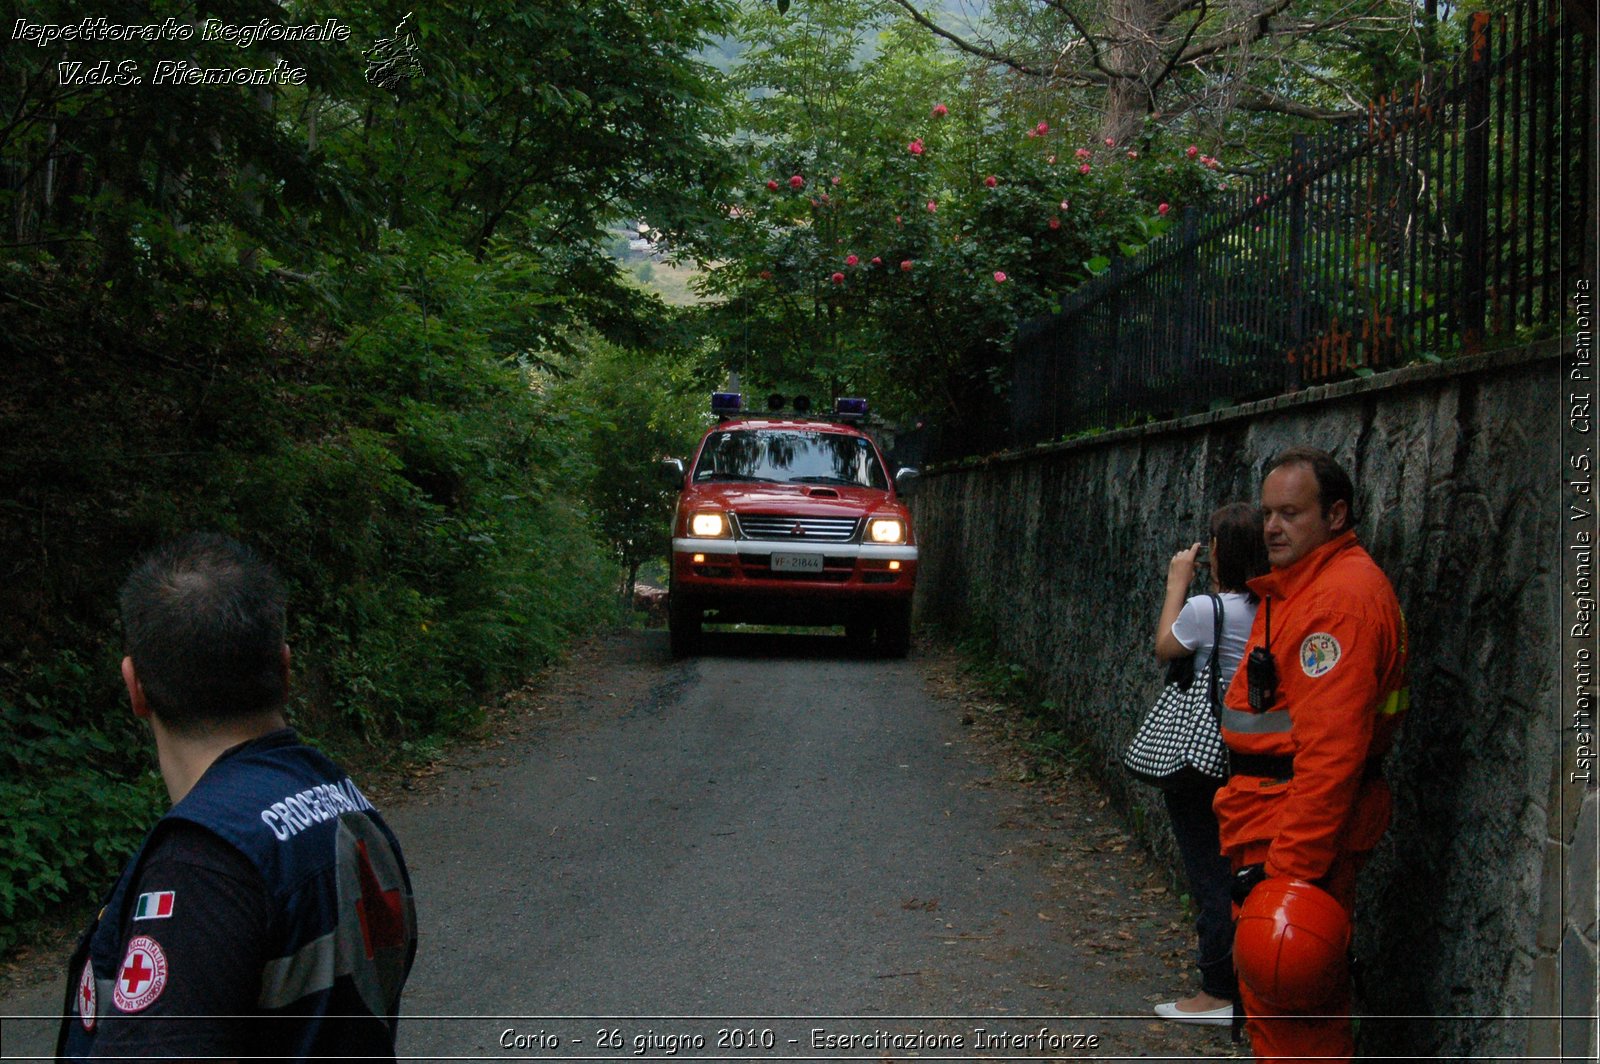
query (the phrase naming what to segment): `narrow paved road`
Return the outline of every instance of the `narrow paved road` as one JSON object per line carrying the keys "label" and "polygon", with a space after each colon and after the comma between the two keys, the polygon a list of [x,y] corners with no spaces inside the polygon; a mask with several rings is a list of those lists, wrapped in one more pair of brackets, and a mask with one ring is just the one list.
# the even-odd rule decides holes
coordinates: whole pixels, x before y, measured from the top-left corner
{"label": "narrow paved road", "polygon": [[[812,1030],[837,1038],[826,1052],[872,1060],[941,1055],[872,1040],[917,1031],[961,1034],[958,1057],[1051,1056],[1231,1055],[1224,1031],[1170,1028],[1150,1018],[1150,1004],[1184,985],[1171,956],[1185,941],[1179,904],[1089,793],[1065,796],[1007,782],[953,700],[930,689],[926,662],[860,659],[838,637],[714,635],[705,655],[678,663],[668,658],[664,632],[627,632],[593,644],[547,688],[528,692],[496,741],[459,755],[407,798],[386,807],[410,860],[424,934],[408,993],[400,1049],[405,1056],[492,1059],[546,1055],[754,1057],[747,1044],[772,1041],[772,1056],[823,1056]],[[976,1029],[1024,1038],[1047,1026],[1054,1041],[978,1047]],[[7,1023],[5,1055],[26,1054],[19,1024]],[[2,1011],[15,1016],[27,999],[11,996]],[[55,989],[34,998],[53,1007]]]}

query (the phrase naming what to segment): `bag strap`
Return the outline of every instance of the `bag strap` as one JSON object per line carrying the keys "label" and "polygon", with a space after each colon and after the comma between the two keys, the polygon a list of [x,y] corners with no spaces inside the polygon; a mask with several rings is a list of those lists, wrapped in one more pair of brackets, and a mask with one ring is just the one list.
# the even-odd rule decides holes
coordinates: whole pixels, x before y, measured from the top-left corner
{"label": "bag strap", "polygon": [[1209,685],[1210,707],[1213,715],[1220,725],[1221,716],[1219,690],[1220,654],[1220,643],[1223,626],[1223,606],[1219,595],[1211,592],[1208,596],[1212,601],[1214,612],[1214,635],[1209,664]]}

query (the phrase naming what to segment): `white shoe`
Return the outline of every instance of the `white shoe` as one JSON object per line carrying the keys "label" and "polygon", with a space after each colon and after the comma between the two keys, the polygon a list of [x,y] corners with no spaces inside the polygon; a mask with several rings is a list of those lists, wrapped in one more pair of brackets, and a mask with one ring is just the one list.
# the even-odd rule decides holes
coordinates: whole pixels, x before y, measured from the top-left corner
{"label": "white shoe", "polygon": [[1157,1004],[1153,1010],[1159,1017],[1181,1023],[1194,1025],[1227,1026],[1233,1022],[1233,1004],[1229,1004],[1215,1009],[1199,1011],[1186,1011],[1178,1009],[1176,1002]]}

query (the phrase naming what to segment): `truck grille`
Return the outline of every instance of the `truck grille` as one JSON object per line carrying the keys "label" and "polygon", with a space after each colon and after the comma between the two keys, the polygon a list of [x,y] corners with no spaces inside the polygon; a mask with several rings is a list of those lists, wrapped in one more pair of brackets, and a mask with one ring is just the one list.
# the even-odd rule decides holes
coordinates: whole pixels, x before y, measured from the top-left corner
{"label": "truck grille", "polygon": [[735,516],[740,530],[745,539],[764,540],[825,542],[850,542],[856,537],[860,522],[858,518],[810,517],[764,514],[739,514]]}

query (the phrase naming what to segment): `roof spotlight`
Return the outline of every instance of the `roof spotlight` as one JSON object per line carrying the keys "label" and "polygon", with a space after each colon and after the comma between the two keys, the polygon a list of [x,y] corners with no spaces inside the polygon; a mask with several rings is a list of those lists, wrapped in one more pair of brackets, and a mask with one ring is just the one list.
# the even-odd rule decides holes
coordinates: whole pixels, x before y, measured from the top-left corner
{"label": "roof spotlight", "polygon": [[811,401],[808,395],[796,395],[793,400],[793,408],[796,413],[803,415],[809,412],[811,405]]}
{"label": "roof spotlight", "polygon": [[769,412],[776,412],[782,410],[787,401],[785,396],[781,393],[774,392],[767,398],[768,408]]}

